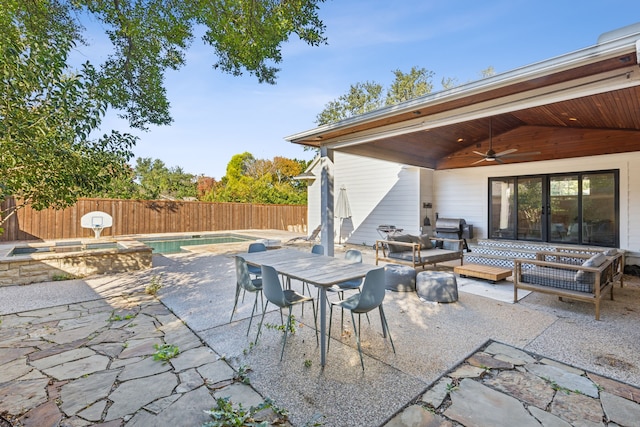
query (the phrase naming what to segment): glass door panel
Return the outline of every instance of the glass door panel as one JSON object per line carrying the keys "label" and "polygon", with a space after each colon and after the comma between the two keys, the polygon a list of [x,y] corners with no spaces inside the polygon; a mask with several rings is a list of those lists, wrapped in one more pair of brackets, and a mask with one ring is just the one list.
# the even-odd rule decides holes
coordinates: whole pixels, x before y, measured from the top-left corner
{"label": "glass door panel", "polygon": [[516,238],[515,233],[515,209],[514,202],[515,178],[510,178],[506,179],[499,178],[490,180],[490,187],[490,238],[497,238],[512,239]]}
{"label": "glass door panel", "polygon": [[[573,241],[573,237],[569,231],[571,225],[579,221],[579,176],[575,175],[568,175],[564,176],[552,176],[549,180],[549,202],[548,209],[549,211],[548,234],[550,242],[560,242]],[[579,242],[576,238],[575,242]]]}
{"label": "glass door panel", "polygon": [[619,180],[618,171],[602,171],[568,174],[489,178],[489,238],[500,239],[512,239],[574,244],[579,244],[615,247],[619,247]]}
{"label": "glass door panel", "polygon": [[617,215],[615,179],[612,173],[592,173],[594,174],[584,174],[582,184],[582,192],[583,208],[582,212],[583,224],[583,242],[589,244],[618,247],[617,239],[618,233]]}
{"label": "glass door panel", "polygon": [[529,178],[518,178],[517,190],[517,219],[518,239],[531,240],[542,240],[543,220],[542,211],[543,203],[543,179],[540,177],[533,177]]}

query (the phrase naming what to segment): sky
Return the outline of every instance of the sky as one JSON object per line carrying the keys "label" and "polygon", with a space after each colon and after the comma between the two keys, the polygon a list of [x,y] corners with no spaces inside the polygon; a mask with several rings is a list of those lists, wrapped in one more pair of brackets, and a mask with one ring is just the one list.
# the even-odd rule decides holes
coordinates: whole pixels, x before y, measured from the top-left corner
{"label": "sky", "polygon": [[167,74],[166,85],[173,123],[169,126],[153,127],[147,132],[132,131],[111,113],[103,121],[102,130],[115,129],[132,133],[140,138],[133,151],[136,156],[162,160],[167,167],[178,167],[191,174],[222,178],[232,155],[249,152],[257,159],[271,159],[276,156],[309,160],[316,154],[286,140],[286,136],[316,128],[316,117],[326,105],[348,91],[351,84],[372,81],[389,87],[396,69],[406,73],[414,66],[434,72],[434,92],[441,89],[440,83],[443,78],[455,78],[460,83],[478,80],[482,71],[491,66],[500,73],[595,45],[600,34],[640,22],[640,2],[636,0],[527,1],[523,0],[483,1],[328,0],[320,5],[319,15],[326,27],[327,45],[311,47],[293,37],[282,46],[283,61],[278,66],[281,70],[275,85],[261,84],[251,75],[234,77],[213,69],[212,65],[216,60],[212,49],[195,39],[187,56],[187,66]]}

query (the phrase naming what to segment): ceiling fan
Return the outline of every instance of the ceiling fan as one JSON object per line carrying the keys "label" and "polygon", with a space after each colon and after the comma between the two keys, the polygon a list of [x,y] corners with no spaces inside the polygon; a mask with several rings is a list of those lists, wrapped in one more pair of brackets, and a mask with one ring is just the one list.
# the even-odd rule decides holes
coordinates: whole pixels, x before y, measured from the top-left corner
{"label": "ceiling fan", "polygon": [[503,164],[502,158],[507,158],[521,156],[527,156],[531,155],[540,154],[539,152],[533,152],[514,154],[519,149],[510,149],[497,153],[493,150],[492,145],[492,122],[490,118],[489,129],[489,149],[484,153],[477,151],[472,151],[474,153],[483,157],[483,158],[472,163],[474,165],[485,161],[490,162],[495,162]]}

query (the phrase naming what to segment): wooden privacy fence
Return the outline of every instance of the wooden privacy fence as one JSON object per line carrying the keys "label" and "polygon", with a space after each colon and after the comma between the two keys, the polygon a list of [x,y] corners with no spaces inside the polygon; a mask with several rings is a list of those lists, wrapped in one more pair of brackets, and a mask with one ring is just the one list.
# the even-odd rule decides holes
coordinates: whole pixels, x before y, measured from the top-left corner
{"label": "wooden privacy fence", "polygon": [[[30,240],[37,239],[47,240],[89,237],[94,237],[93,230],[80,227],[80,220],[83,215],[92,211],[104,211],[113,217],[113,227],[103,229],[102,236],[109,236],[180,232],[195,232],[227,230],[270,229],[304,231],[307,218],[307,206],[293,205],[276,205],[233,203],[219,203],[180,201],[150,200],[92,199],[80,199],[74,206],[61,210],[48,209],[41,211],[36,211],[27,206],[10,218],[4,225],[5,232],[0,235],[0,241]],[[15,201],[9,199],[2,204],[3,210]]]}

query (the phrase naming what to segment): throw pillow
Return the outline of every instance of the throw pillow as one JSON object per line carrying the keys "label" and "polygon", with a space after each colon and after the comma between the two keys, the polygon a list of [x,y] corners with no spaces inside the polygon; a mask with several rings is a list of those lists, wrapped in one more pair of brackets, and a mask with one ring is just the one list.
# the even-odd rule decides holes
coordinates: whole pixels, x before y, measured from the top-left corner
{"label": "throw pillow", "polygon": [[606,250],[604,253],[605,256],[614,256],[618,254],[618,250],[614,248],[613,248]]}
{"label": "throw pillow", "polygon": [[424,235],[419,236],[420,243],[421,245],[421,249],[431,249],[433,248],[433,244],[431,240],[427,234],[422,234]]}
{"label": "throw pillow", "polygon": [[403,234],[396,235],[389,235],[387,238],[388,243],[389,253],[396,253],[411,250],[410,246],[404,245],[394,245],[390,242],[396,241],[397,242],[412,243],[411,236]]}
{"label": "throw pillow", "polygon": [[[606,256],[602,253],[597,253],[590,258],[581,265],[587,267],[600,267],[603,263],[607,261]],[[595,277],[593,273],[581,270],[576,272],[575,279],[578,282],[584,284],[593,284],[595,281]]]}

